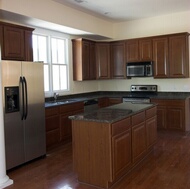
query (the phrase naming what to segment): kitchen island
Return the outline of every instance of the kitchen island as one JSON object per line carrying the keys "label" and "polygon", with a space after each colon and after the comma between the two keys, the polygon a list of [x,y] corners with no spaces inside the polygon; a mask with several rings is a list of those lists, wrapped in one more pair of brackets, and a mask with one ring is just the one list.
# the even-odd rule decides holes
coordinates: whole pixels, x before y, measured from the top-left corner
{"label": "kitchen island", "polygon": [[73,152],[73,161],[74,169],[77,173],[79,182],[80,182],[102,188],[109,188],[126,174],[128,174],[151,152],[156,141],[157,136],[156,105],[152,104],[144,104],[125,102],[120,104],[100,109],[91,113],[74,115],[69,117],[72,121]]}

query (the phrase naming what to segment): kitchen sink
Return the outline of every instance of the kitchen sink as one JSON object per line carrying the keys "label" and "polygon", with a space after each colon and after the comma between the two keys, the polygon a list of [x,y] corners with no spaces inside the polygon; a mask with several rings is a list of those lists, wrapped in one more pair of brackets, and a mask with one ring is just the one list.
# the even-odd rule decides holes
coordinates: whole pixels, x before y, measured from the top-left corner
{"label": "kitchen sink", "polygon": [[70,99],[66,100],[65,99],[63,100],[52,101],[46,102],[46,105],[52,106],[57,105],[61,105],[75,102],[78,100],[68,100]]}

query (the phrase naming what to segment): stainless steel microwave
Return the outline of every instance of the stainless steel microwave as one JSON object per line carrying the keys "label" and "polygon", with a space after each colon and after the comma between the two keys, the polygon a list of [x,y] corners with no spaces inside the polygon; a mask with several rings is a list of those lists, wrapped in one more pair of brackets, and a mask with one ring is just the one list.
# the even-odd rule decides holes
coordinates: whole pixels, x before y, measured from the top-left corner
{"label": "stainless steel microwave", "polygon": [[127,63],[127,77],[149,77],[153,76],[153,64],[150,60],[150,62],[135,62]]}

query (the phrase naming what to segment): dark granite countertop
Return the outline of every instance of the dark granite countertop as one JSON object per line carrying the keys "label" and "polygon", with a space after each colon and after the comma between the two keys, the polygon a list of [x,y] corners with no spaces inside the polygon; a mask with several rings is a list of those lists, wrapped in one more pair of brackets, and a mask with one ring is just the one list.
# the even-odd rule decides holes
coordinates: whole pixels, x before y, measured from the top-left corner
{"label": "dark granite countertop", "polygon": [[[45,106],[46,108],[49,107],[55,106],[72,103],[79,101],[83,101],[91,99],[95,99],[105,97],[114,98],[118,97],[119,98],[125,97],[129,97],[133,94],[129,91],[123,92],[105,91],[101,91],[99,92],[94,92],[78,94],[68,95],[64,96],[60,96],[58,99],[59,102],[57,103],[53,103],[53,98],[48,98],[44,100],[46,101]],[[170,99],[185,100],[185,99],[190,97],[190,92],[158,92],[155,94],[148,95],[144,94],[143,93],[144,97],[149,97],[152,99]],[[66,103],[61,103],[61,101],[66,101]],[[50,102],[52,103],[49,103]]]}
{"label": "dark granite countertop", "polygon": [[120,104],[111,106],[105,108],[101,108],[97,110],[90,113],[83,113],[71,116],[69,116],[70,119],[75,120],[90,121],[97,122],[101,122],[112,123],[123,119],[127,117],[137,113],[144,110],[152,107],[156,105],[154,104],[145,104],[137,103],[125,102]]}

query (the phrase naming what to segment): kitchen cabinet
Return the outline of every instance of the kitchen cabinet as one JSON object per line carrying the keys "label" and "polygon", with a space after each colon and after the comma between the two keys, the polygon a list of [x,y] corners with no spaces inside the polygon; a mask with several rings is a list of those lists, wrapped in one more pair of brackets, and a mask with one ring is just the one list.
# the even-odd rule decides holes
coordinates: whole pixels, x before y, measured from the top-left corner
{"label": "kitchen cabinet", "polygon": [[168,52],[168,38],[166,37],[159,37],[157,38],[153,38],[153,50],[154,72],[154,78],[165,78],[169,77],[169,73]]}
{"label": "kitchen cabinet", "polygon": [[67,141],[71,141],[72,135],[71,121],[68,118],[69,116],[74,115],[80,113],[84,111],[84,107],[83,102],[77,102],[75,103],[68,104],[64,105],[56,106],[49,107],[45,109],[46,123],[46,147],[48,150],[59,144]]}
{"label": "kitchen cabinet", "polygon": [[186,34],[181,34],[177,35],[169,36],[169,71],[170,77],[177,78],[182,78],[189,77],[189,43],[188,38],[189,34],[185,33]]}
{"label": "kitchen cabinet", "polygon": [[136,115],[132,116],[132,149],[132,162],[135,163],[139,161],[146,152],[146,135],[145,118],[145,112],[142,112]]}
{"label": "kitchen cabinet", "polygon": [[96,45],[96,57],[97,79],[110,79],[110,43],[102,42],[97,42]]}
{"label": "kitchen cabinet", "polygon": [[158,104],[157,109],[157,125],[159,129],[166,129],[184,131],[188,131],[190,130],[189,113],[189,97],[188,99],[182,100],[161,99],[151,99],[151,102],[157,103]]}
{"label": "kitchen cabinet", "polygon": [[134,39],[126,40],[126,50],[127,62],[131,62],[148,61],[152,61],[152,39],[150,38],[144,38],[140,39]]}
{"label": "kitchen cabinet", "polygon": [[176,34],[164,36],[156,37],[153,38],[153,50],[154,70],[154,78],[184,78],[189,77],[189,51],[188,38],[189,34],[187,33],[183,33],[179,34]]}
{"label": "kitchen cabinet", "polygon": [[119,98],[115,97],[116,98],[111,97],[113,98],[109,98],[109,106],[118,104],[123,102],[122,99],[123,98]]}
{"label": "kitchen cabinet", "polygon": [[73,80],[76,81],[91,80],[95,80],[96,78],[96,59],[95,46],[95,42],[88,40],[80,38],[81,39],[73,39],[72,42],[73,60]]}
{"label": "kitchen cabinet", "polygon": [[60,140],[62,141],[71,140],[72,138],[72,129],[71,120],[68,118],[69,116],[84,112],[84,106],[83,102],[76,102],[78,103],[63,105],[64,106],[60,106]]}
{"label": "kitchen cabinet", "polygon": [[115,79],[120,78],[126,78],[126,69],[125,52],[125,42],[123,41],[119,41],[117,42],[113,42],[110,44],[111,52],[111,78]]}
{"label": "kitchen cabinet", "polygon": [[113,166],[113,175],[114,179],[115,179],[123,175],[124,175],[127,170],[132,165],[131,156],[131,118],[128,118],[121,121],[112,124],[112,148]]}
{"label": "kitchen cabinet", "polygon": [[0,30],[0,40],[2,43],[1,49],[2,57],[3,60],[14,60],[29,61],[33,61],[32,39],[32,31],[35,29],[26,27],[15,25],[2,22],[0,22],[1,29]]}
{"label": "kitchen cabinet", "polygon": [[46,132],[46,146],[47,150],[50,146],[56,145],[55,144],[59,143],[60,139],[60,122],[59,111],[59,107],[55,106],[57,107],[53,107],[47,108],[45,110],[45,116]]}
{"label": "kitchen cabinet", "polygon": [[101,97],[103,98],[98,98],[98,106],[99,108],[103,108],[109,106],[109,98],[107,97]]}
{"label": "kitchen cabinet", "polygon": [[112,105],[116,105],[117,104],[122,103],[122,98],[114,97],[110,98],[112,97],[101,97],[103,98],[99,98],[98,101],[98,107],[100,108],[107,107]]}
{"label": "kitchen cabinet", "polygon": [[107,122],[72,119],[73,139],[73,166],[78,176],[78,180],[81,182],[102,188],[109,188],[120,179],[130,172],[149,154],[153,147],[156,141],[156,135],[157,131],[156,122],[156,106],[154,106],[132,114],[132,115],[118,121],[111,123]]}

